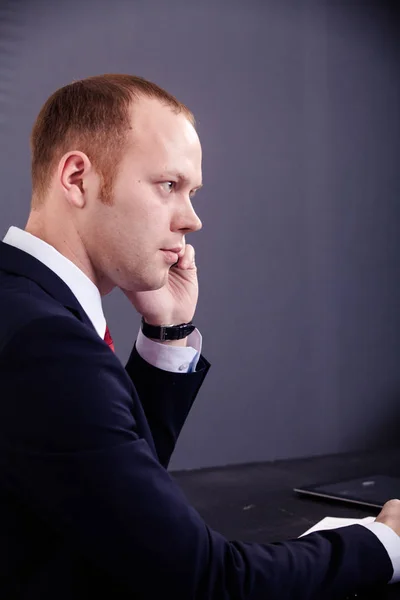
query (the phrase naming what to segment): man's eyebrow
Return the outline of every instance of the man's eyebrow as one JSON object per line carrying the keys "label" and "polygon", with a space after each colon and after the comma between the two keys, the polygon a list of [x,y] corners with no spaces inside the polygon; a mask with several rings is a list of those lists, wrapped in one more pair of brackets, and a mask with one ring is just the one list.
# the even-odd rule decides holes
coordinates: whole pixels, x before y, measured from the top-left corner
{"label": "man's eyebrow", "polygon": [[[187,183],[189,182],[188,178],[183,175],[179,173],[177,175],[180,181],[187,182]],[[203,183],[202,183],[197,186],[195,186],[192,190],[193,192],[197,192],[199,190],[203,187]]]}
{"label": "man's eyebrow", "polygon": [[[178,172],[171,171],[171,172],[164,173],[166,177],[171,176],[171,177],[175,177],[179,180],[180,184],[182,182],[188,183],[189,179],[184,175],[182,173]],[[201,189],[203,187],[203,183],[202,183],[192,189],[194,190],[192,191],[197,191]]]}

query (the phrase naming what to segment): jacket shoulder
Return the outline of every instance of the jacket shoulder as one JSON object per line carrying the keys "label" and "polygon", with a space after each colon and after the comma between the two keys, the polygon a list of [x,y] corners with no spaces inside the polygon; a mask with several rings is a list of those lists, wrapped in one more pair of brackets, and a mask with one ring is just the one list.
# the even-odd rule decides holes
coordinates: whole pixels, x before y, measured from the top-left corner
{"label": "jacket shoulder", "polygon": [[76,316],[71,311],[45,291],[38,284],[27,278],[10,274],[1,273],[0,278],[0,352],[14,336],[28,325],[38,320],[55,317],[64,317],[76,320]]}

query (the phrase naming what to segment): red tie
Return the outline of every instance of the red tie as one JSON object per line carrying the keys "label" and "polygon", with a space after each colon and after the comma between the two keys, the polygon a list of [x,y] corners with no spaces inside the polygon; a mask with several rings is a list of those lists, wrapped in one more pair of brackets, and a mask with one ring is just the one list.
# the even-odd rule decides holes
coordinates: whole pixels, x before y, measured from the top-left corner
{"label": "red tie", "polygon": [[105,337],[104,335],[104,340],[108,345],[113,352],[115,352],[114,344],[109,330],[108,326],[106,326]]}

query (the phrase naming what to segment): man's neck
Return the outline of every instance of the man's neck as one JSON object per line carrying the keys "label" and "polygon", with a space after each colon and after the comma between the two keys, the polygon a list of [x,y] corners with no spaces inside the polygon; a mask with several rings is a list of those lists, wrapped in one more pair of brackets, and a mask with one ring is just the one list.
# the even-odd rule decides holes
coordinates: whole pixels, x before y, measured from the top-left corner
{"label": "man's neck", "polygon": [[29,216],[27,223],[25,227],[25,231],[40,239],[51,246],[66,258],[76,265],[98,288],[101,294],[104,295],[110,291],[110,286],[100,285],[99,280],[88,256],[81,238],[75,229],[70,224],[68,229],[66,225],[71,223],[69,219],[65,218],[65,224],[61,225],[59,216],[57,219],[51,218],[39,211],[32,211]]}

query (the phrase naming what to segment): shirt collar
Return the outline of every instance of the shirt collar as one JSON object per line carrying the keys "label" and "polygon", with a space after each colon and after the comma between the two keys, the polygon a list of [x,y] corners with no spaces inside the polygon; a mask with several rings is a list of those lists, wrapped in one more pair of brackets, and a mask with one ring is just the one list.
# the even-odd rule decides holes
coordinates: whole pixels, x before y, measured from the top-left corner
{"label": "shirt collar", "polygon": [[72,262],[60,253],[52,246],[35,236],[19,228],[11,226],[4,238],[3,242],[20,249],[26,252],[44,264],[61,278],[70,289],[89,318],[100,337],[104,338],[106,327],[106,322],[103,311],[100,292],[94,283]]}

